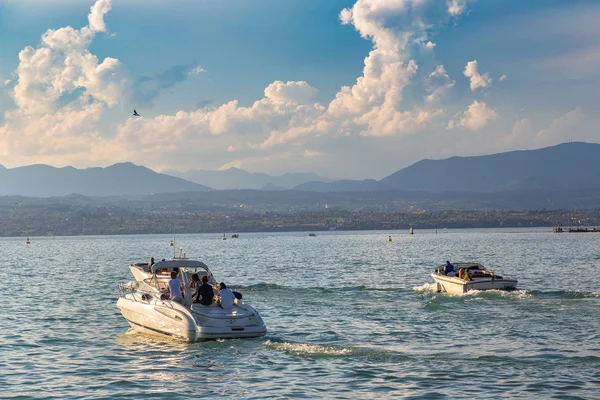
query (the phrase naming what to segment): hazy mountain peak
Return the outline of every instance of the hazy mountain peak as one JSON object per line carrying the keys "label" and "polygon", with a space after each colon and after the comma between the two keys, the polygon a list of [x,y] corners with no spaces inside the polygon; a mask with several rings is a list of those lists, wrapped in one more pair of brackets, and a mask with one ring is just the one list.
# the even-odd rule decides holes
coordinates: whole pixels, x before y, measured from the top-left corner
{"label": "hazy mountain peak", "polygon": [[116,169],[121,168],[125,169],[126,168],[140,168],[140,167],[148,169],[146,167],[140,166],[137,165],[131,162],[122,162],[120,163],[116,163],[112,165],[106,167],[103,169],[109,169],[114,168]]}
{"label": "hazy mountain peak", "polygon": [[175,171],[169,171],[165,173],[220,190],[233,189],[255,189],[260,190],[270,183],[274,188],[290,189],[307,182],[314,181],[332,182],[332,179],[320,176],[313,173],[287,173],[280,176],[275,176],[258,172],[252,173],[236,167],[232,167],[225,170],[216,171],[200,170],[190,170],[183,173]]}

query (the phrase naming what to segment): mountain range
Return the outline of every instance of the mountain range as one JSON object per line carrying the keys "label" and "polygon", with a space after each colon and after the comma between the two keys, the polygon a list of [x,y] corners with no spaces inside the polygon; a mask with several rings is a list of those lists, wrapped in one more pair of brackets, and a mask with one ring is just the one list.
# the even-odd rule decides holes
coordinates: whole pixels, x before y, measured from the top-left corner
{"label": "mountain range", "polygon": [[120,163],[104,168],[96,168],[78,169],[71,167],[58,168],[46,165],[32,165],[8,169],[0,165],[0,195],[17,195],[35,197],[65,196],[74,193],[87,196],[133,195],[140,194],[207,191],[211,188],[179,178],[168,175],[157,173],[145,167],[129,163]]}
{"label": "mountain range", "polygon": [[276,191],[287,191],[293,188],[295,198],[302,192],[334,193],[398,191],[403,193],[416,192],[438,196],[445,193],[510,193],[515,196],[531,191],[554,193],[558,191],[576,191],[593,195],[600,192],[600,144],[573,142],[535,150],[514,151],[489,155],[466,157],[453,157],[441,160],[422,160],[379,180],[343,180],[335,181],[309,173],[275,176],[259,173],[251,173],[235,168],[222,171],[189,171],[185,173],[157,173],[145,167],[129,163],[122,163],[103,168],[78,169],[71,167],[57,168],[46,165],[33,165],[9,169],[0,165],[0,195],[17,195],[33,197],[65,196],[74,193],[86,196],[140,195],[232,189],[249,189],[266,191],[265,196]]}
{"label": "mountain range", "polygon": [[186,172],[180,172],[172,170],[166,171],[164,173],[174,176],[193,182],[208,186],[216,190],[242,189],[273,190],[292,189],[301,184],[318,181],[327,183],[334,180],[311,173],[287,173],[280,176],[275,176],[262,173],[253,173],[233,167],[228,169],[219,171],[205,170],[190,170]]}
{"label": "mountain range", "polygon": [[488,193],[505,191],[560,190],[579,190],[600,189],[600,144],[592,143],[572,142],[535,150],[514,151],[489,155],[466,157],[453,157],[441,160],[422,160],[406,168],[400,170],[378,181],[370,180],[355,181],[315,182],[300,185],[295,189],[321,192],[390,190],[419,191],[431,193],[457,192]]}

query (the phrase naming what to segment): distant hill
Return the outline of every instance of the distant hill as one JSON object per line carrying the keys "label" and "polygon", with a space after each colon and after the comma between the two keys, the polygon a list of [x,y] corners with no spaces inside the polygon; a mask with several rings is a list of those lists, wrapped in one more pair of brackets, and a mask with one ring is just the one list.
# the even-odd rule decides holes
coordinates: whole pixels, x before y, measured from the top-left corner
{"label": "distant hill", "polygon": [[139,194],[206,191],[211,188],[168,175],[157,173],[145,167],[129,163],[120,163],[104,168],[77,169],[72,167],[57,168],[46,165],[33,165],[9,169],[0,169],[0,195],[16,195],[38,197],[64,196],[75,193],[84,196],[134,195]]}
{"label": "distant hill", "polygon": [[287,189],[277,186],[273,185],[272,183],[268,183],[262,187],[261,190],[268,191],[276,191],[285,190]]}
{"label": "distant hill", "polygon": [[299,185],[312,181],[331,182],[332,179],[324,177],[311,173],[304,173],[284,174],[280,176],[274,176],[263,173],[251,173],[238,168],[231,168],[222,171],[200,170],[192,170],[185,172],[181,172],[170,170],[164,173],[178,177],[197,183],[208,186],[217,190],[244,189],[255,189],[259,190],[270,184],[276,187],[287,189],[291,189]]}
{"label": "distant hill", "polygon": [[379,190],[379,182],[372,179],[365,180],[343,180],[331,182],[311,182],[296,186],[294,189],[299,190],[319,192],[346,192]]}
{"label": "distant hill", "polygon": [[417,191],[432,193],[457,192],[476,193],[489,193],[505,191],[544,191],[595,190],[600,188],[600,144],[573,142],[535,150],[514,151],[489,155],[466,157],[455,157],[439,160],[423,160],[396,172],[378,181],[339,181],[327,183],[314,182],[298,186],[296,189],[323,192],[390,190]]}
{"label": "distant hill", "polygon": [[573,142],[535,150],[515,151],[483,156],[467,157],[453,157],[442,160],[423,160],[380,180],[381,189],[397,189],[438,193],[450,191],[463,192],[494,192],[512,190],[574,190],[596,188],[600,187],[600,144]]}

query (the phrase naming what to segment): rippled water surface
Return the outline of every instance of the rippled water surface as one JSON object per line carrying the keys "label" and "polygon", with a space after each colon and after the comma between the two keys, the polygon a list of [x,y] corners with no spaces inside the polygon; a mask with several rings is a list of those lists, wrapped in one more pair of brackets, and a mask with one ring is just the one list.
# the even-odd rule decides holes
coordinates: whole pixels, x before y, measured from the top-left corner
{"label": "rippled water surface", "polygon": [[[390,232],[326,232],[310,238],[304,233],[268,234],[242,234],[239,239],[220,240],[219,235],[179,235],[176,239],[190,257],[201,259],[210,266],[215,276],[243,293],[244,299],[258,309],[270,330],[264,338],[202,342],[190,344],[132,333],[115,306],[118,296],[117,283],[130,280],[129,263],[170,257],[169,236],[72,237],[34,238],[28,246],[23,238],[0,238],[0,280],[3,284],[0,341],[0,396],[4,398],[339,398],[600,398],[600,234],[456,230],[435,232],[391,232],[393,241],[386,241]],[[503,275],[520,279],[517,292],[475,292],[459,297],[434,292],[431,271],[446,260],[479,261]]]}

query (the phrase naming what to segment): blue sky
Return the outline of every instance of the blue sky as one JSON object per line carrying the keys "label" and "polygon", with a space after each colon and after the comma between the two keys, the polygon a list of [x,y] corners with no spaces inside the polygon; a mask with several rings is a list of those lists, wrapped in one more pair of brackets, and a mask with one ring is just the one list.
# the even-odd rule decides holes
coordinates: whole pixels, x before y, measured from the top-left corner
{"label": "blue sky", "polygon": [[[0,4],[0,164],[10,167],[39,163],[61,166],[91,167],[129,161],[158,170],[220,169],[234,166],[251,171],[275,174],[310,171],[337,178],[380,178],[421,159],[480,154],[544,147],[571,140],[598,141],[596,127],[600,68],[599,3],[595,1],[513,0],[168,0],[76,0],[6,0]],[[143,117],[132,117],[134,107]]]}

